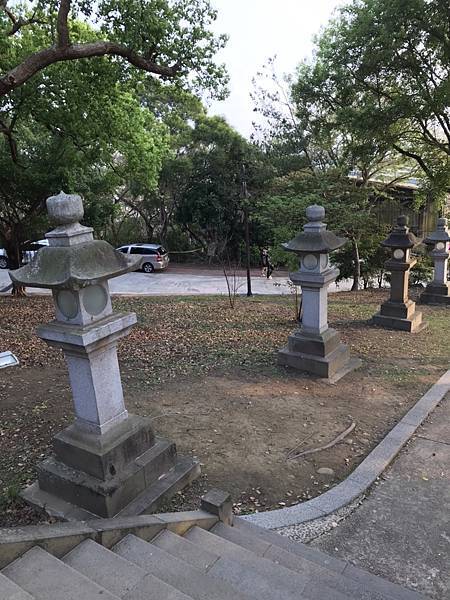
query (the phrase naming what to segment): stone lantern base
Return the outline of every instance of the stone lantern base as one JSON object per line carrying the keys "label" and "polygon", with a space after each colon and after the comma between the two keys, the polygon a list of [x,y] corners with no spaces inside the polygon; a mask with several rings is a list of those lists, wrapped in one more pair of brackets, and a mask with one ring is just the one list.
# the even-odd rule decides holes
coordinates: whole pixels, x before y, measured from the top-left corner
{"label": "stone lantern base", "polygon": [[450,284],[440,284],[431,282],[433,283],[429,283],[424,291],[421,295],[419,301],[420,304],[429,304],[450,305]]}
{"label": "stone lantern base", "polygon": [[380,306],[380,312],[374,315],[372,319],[373,324],[387,329],[391,329],[405,331],[412,333],[417,333],[425,328],[426,324],[422,322],[422,313],[416,310],[415,302],[409,300],[405,303],[393,302],[388,300]]}
{"label": "stone lantern base", "polygon": [[359,359],[351,359],[348,347],[341,343],[339,333],[330,327],[322,334],[309,334],[299,329],[288,337],[288,346],[278,351],[278,364],[284,366],[307,372],[334,383],[351,371],[360,366],[361,362]]}
{"label": "stone lantern base", "polygon": [[54,454],[37,466],[38,480],[22,492],[22,497],[29,503],[44,510],[49,515],[66,520],[81,520],[104,517],[135,515],[154,511],[166,500],[200,475],[200,466],[194,459],[177,457],[175,444],[169,440],[155,436],[148,418],[129,415],[127,419],[101,436],[86,432],[73,424],[55,436],[53,440]]}

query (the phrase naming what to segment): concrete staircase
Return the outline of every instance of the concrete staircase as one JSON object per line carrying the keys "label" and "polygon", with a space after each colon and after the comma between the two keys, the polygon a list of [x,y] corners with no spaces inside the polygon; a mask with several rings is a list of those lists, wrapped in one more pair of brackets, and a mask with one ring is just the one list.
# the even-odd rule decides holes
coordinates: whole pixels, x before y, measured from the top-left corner
{"label": "concrete staircase", "polygon": [[[0,565],[6,564],[0,573],[0,600],[163,600],[420,600],[423,596],[365,572],[345,562],[238,519],[230,526],[201,511],[179,515],[157,515],[153,517],[136,517],[134,525],[131,521],[114,524],[114,520],[80,523],[78,529],[72,523],[50,526],[51,537],[44,538],[44,528],[23,528],[16,533],[0,530]],[[2,558],[8,555],[14,558],[11,563]]]}

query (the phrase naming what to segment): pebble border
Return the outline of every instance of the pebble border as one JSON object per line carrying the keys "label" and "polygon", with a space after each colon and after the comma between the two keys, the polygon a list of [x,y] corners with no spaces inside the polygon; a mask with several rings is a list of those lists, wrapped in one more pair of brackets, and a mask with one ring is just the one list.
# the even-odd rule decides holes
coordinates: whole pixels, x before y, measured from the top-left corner
{"label": "pebble border", "polygon": [[314,499],[290,507],[248,515],[242,515],[240,518],[258,526],[268,529],[276,529],[298,525],[317,519],[321,519],[336,512],[363,495],[388,466],[423,422],[442,400],[450,390],[450,369],[420,398],[420,399],[351,474],[342,482]]}

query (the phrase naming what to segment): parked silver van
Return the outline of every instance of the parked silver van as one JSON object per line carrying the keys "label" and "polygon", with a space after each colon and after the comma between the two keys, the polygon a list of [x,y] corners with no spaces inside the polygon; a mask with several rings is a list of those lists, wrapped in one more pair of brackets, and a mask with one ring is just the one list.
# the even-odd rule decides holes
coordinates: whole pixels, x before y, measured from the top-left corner
{"label": "parked silver van", "polygon": [[142,256],[142,259],[140,263],[140,268],[146,273],[151,273],[157,270],[163,270],[167,268],[170,260],[167,251],[159,244],[129,244],[116,249],[122,253]]}

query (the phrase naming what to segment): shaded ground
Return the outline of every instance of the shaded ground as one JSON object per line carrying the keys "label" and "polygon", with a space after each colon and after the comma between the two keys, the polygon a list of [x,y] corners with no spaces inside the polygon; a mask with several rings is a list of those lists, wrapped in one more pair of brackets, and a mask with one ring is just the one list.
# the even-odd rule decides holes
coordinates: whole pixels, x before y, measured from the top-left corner
{"label": "shaded ground", "polygon": [[[293,298],[240,299],[232,311],[224,298],[169,298],[115,299],[116,310],[136,311],[140,321],[128,338],[120,344],[120,356],[128,410],[155,417],[155,430],[176,440],[180,452],[193,454],[201,460],[204,476],[191,489],[175,498],[167,508],[190,508],[198,505],[198,497],[207,487],[216,486],[232,491],[238,513],[290,505],[315,496],[345,477],[447,367],[450,324],[446,308],[424,308],[430,328],[416,335],[368,327],[366,323],[384,297],[383,291],[334,294],[330,300],[330,323],[342,332],[342,337],[364,361],[363,367],[333,386],[275,367],[276,350],[284,344],[293,326]],[[0,524],[33,521],[37,516],[25,510],[16,496],[21,486],[34,478],[33,465],[48,452],[52,435],[71,421],[70,390],[61,354],[49,348],[33,334],[36,325],[53,318],[50,299],[36,297],[22,300],[0,299],[1,348],[13,350],[22,361],[22,367],[0,371],[0,496],[4,511]],[[303,442],[301,449],[317,446],[332,440],[353,422],[357,425],[345,442],[300,460],[287,461],[287,451]],[[332,468],[334,476],[317,474],[319,467]]]}
{"label": "shaded ground", "polygon": [[436,600],[444,600],[450,597],[450,396],[450,394],[435,411],[384,476],[384,480],[376,487],[362,505],[332,532],[316,540],[313,545],[400,584],[419,591]]}

